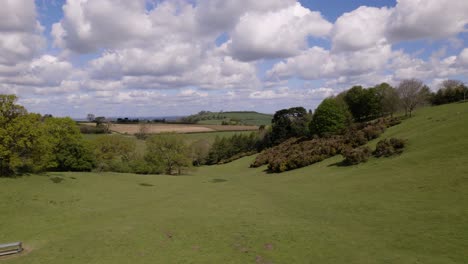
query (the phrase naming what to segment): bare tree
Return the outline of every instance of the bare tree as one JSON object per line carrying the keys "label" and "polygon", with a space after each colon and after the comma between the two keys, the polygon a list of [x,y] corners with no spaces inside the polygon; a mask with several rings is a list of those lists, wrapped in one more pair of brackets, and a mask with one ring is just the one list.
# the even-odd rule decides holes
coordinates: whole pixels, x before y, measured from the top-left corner
{"label": "bare tree", "polygon": [[412,116],[412,111],[419,105],[420,105],[426,101],[428,97],[428,89],[421,80],[413,79],[407,79],[402,81],[401,81],[397,89],[398,94],[400,98],[403,107],[404,107],[406,116]]}
{"label": "bare tree", "polygon": [[463,86],[463,82],[456,80],[448,79],[443,81],[440,86],[441,89],[455,89],[459,88]]}
{"label": "bare tree", "polygon": [[87,120],[90,122],[94,122],[95,120],[95,115],[91,113],[87,115]]}
{"label": "bare tree", "polygon": [[138,139],[145,140],[149,135],[151,131],[151,124],[145,121],[144,121],[139,124],[139,130],[135,135]]}

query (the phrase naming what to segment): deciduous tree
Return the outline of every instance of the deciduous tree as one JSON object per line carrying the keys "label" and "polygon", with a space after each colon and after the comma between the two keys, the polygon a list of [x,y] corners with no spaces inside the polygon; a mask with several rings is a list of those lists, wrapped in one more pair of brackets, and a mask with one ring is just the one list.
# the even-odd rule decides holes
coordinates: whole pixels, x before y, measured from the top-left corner
{"label": "deciduous tree", "polygon": [[398,94],[402,105],[405,110],[405,115],[411,117],[414,109],[418,106],[424,103],[428,98],[428,93],[427,95],[428,90],[422,81],[415,79],[407,79],[402,81],[401,81],[397,89]]}
{"label": "deciduous tree", "polygon": [[341,132],[347,127],[348,123],[348,119],[349,113],[347,113],[347,109],[334,98],[327,98],[318,106],[313,115],[312,121],[310,124],[310,130],[312,134],[316,134],[321,136],[329,134],[336,134]]}

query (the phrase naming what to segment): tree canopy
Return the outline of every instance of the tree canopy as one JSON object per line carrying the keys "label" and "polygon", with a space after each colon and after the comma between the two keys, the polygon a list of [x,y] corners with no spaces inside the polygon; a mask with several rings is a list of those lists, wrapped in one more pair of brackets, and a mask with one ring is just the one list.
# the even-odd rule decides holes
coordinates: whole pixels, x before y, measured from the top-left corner
{"label": "tree canopy", "polygon": [[329,134],[334,134],[339,133],[347,127],[348,123],[348,118],[349,114],[347,109],[334,98],[327,98],[318,106],[313,115],[312,120],[310,124],[310,130],[312,134],[316,134],[321,136]]}
{"label": "tree canopy", "polygon": [[283,109],[275,113],[272,122],[272,138],[275,144],[279,143],[289,138],[294,137],[299,137],[308,136],[309,132],[309,125],[311,117],[306,110],[302,107],[295,107],[287,109]]}

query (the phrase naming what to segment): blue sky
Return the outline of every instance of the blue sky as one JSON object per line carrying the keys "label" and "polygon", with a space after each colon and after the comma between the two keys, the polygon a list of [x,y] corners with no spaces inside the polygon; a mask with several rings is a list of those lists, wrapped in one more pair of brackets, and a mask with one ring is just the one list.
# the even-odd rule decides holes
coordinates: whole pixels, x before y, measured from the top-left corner
{"label": "blue sky", "polygon": [[257,0],[235,1],[213,0],[134,0],[19,0],[7,2],[0,15],[0,65],[0,93],[17,93],[21,103],[31,111],[62,116],[82,117],[89,113],[110,116],[143,116],[182,115],[205,110],[253,110],[272,113],[284,107],[301,106],[313,109],[325,98],[355,85],[372,86],[385,81],[396,87],[401,80],[409,78],[421,79],[435,91],[444,79],[457,79],[467,82],[468,64],[467,34],[468,26],[468,2],[456,0],[401,0],[397,1],[377,0],[348,1],[336,0]]}

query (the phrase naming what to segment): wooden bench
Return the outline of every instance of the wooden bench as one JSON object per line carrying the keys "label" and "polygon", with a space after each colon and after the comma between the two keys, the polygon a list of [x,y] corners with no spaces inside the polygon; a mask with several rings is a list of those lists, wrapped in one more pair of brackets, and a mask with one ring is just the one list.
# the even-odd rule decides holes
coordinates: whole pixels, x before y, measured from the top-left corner
{"label": "wooden bench", "polygon": [[15,254],[19,253],[23,251],[22,242],[13,242],[15,243],[1,244],[0,245],[0,256]]}

